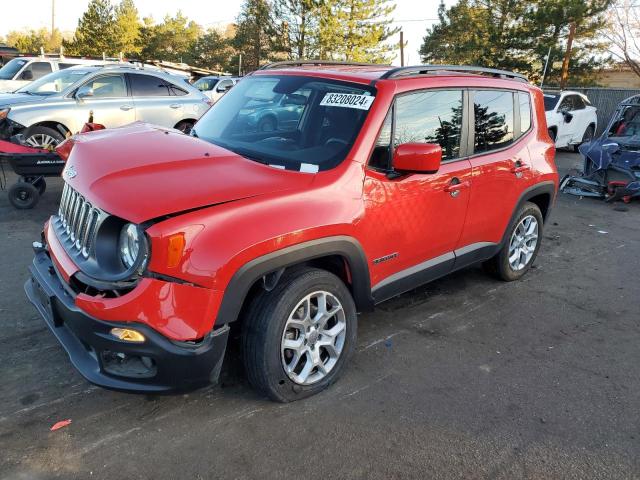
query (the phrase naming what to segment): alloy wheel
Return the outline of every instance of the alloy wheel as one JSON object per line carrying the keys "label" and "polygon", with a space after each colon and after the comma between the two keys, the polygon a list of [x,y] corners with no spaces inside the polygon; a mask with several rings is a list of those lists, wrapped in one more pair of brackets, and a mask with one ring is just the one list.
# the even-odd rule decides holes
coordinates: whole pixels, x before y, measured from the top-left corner
{"label": "alloy wheel", "polygon": [[336,365],[344,348],[347,324],[344,310],[339,300],[329,292],[323,291],[316,291],[306,296],[298,303],[289,316],[284,328],[281,344],[281,357],[282,365],[289,378],[294,382],[301,385],[312,385],[324,379]]}
{"label": "alloy wheel", "polygon": [[43,133],[39,133],[30,136],[25,140],[25,144],[35,148],[51,149],[58,145],[58,140],[51,136]]}
{"label": "alloy wheel", "polygon": [[514,230],[510,240],[508,259],[510,267],[515,271],[519,271],[525,268],[531,260],[537,247],[539,227],[537,219],[532,215],[527,215],[522,219]]}

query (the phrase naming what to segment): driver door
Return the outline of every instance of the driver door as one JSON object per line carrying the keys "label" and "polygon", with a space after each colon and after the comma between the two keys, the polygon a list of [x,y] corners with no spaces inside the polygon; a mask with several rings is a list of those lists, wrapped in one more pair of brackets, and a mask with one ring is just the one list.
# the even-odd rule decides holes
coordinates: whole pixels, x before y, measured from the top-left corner
{"label": "driver door", "polygon": [[[471,181],[471,165],[465,154],[462,125],[466,124],[467,112],[463,106],[468,93],[461,90],[427,90],[400,95],[386,119],[367,169],[364,186],[365,213],[362,225],[365,250],[371,253],[369,261],[375,301],[381,301],[451,271],[454,263],[454,252],[462,233],[470,197]],[[409,142],[436,143],[442,147],[443,161],[437,173],[395,176],[390,170],[392,152],[395,146]],[[392,134],[392,116],[395,116],[395,126]],[[393,148],[388,144],[393,135]]]}
{"label": "driver door", "polygon": [[124,75],[120,74],[107,74],[94,77],[79,88],[76,94],[77,107],[75,116],[77,132],[88,120],[92,113],[94,123],[101,124],[108,128],[118,127],[131,123],[135,120],[135,111],[128,90]]}

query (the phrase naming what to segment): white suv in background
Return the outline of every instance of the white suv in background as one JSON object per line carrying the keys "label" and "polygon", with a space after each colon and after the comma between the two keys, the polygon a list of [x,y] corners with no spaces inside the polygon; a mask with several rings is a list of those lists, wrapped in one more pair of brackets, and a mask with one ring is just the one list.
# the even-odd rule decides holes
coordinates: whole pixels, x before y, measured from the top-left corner
{"label": "white suv in background", "polygon": [[559,93],[544,93],[544,100],[548,131],[557,148],[573,146],[576,151],[580,144],[591,141],[595,134],[597,126],[597,109],[593,107],[587,97],[579,92],[569,91],[564,91]]}
{"label": "white suv in background", "polygon": [[34,56],[32,57],[25,56],[14,58],[7,62],[0,70],[0,93],[7,93],[14,92],[18,89],[53,72],[74,66],[81,65],[97,65],[109,63],[115,63],[110,61],[86,59],[63,57]]}

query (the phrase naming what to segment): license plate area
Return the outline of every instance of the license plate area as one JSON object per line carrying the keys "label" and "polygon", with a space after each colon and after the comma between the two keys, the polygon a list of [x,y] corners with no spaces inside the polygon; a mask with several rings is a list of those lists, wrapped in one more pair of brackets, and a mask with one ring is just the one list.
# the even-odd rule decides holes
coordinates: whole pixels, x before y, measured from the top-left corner
{"label": "license plate area", "polygon": [[53,299],[45,290],[40,284],[39,282],[32,277],[31,281],[38,301],[45,311],[46,316],[53,321],[55,326],[61,326],[62,322],[58,316],[54,314]]}

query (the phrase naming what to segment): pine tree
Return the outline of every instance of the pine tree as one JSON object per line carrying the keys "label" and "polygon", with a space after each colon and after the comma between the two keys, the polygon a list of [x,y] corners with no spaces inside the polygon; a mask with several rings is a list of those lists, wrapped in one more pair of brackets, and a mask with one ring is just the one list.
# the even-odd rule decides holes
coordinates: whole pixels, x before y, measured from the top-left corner
{"label": "pine tree", "polygon": [[162,60],[189,63],[193,61],[194,45],[202,34],[202,29],[195,21],[190,21],[179,11],[174,17],[166,16],[161,24],[155,25],[152,19],[144,18],[140,33],[141,57],[145,60]]}
{"label": "pine tree", "polygon": [[322,9],[322,0],[274,0],[273,12],[274,25],[278,32],[278,37],[282,42],[282,48],[289,52],[290,58],[304,58],[308,59],[318,57],[318,31]]}
{"label": "pine tree", "polygon": [[80,19],[73,38],[72,42],[63,42],[66,52],[70,54],[93,56],[102,56],[104,53],[111,56],[117,54],[117,49],[118,45],[114,17],[114,10],[109,0],[91,0],[86,11]]}
{"label": "pine tree", "polygon": [[270,4],[265,0],[245,0],[237,20],[237,29],[233,43],[235,47],[243,56],[244,71],[256,70],[261,65],[277,57],[277,54],[284,51],[282,39],[278,37],[276,29],[270,11]]}
{"label": "pine tree", "polygon": [[391,27],[391,15],[395,9],[395,4],[388,0],[325,0],[322,7],[319,30],[320,57],[324,58],[351,61],[382,63],[390,62],[394,48],[385,41],[397,33],[400,29]]}
{"label": "pine tree", "polygon": [[115,8],[115,27],[117,38],[119,52],[123,52],[125,56],[135,57],[140,53],[141,49],[139,42],[139,35],[141,26],[137,10],[135,6],[134,0],[122,0],[119,5]]}

